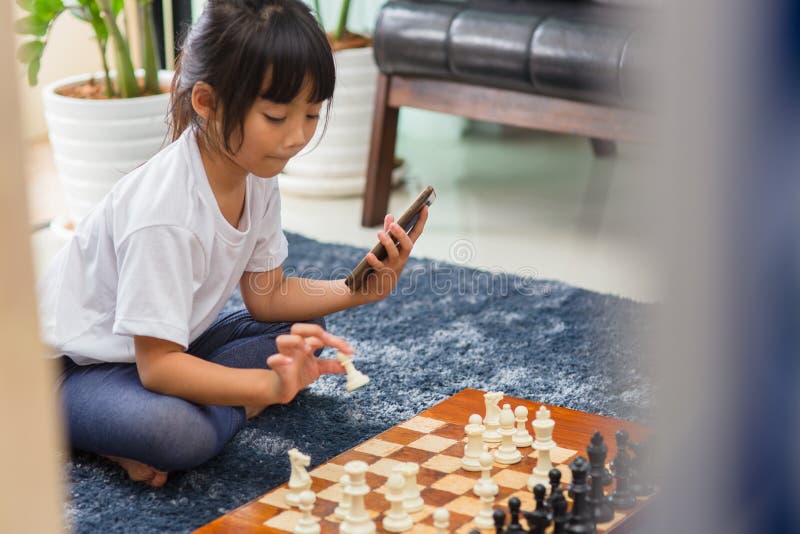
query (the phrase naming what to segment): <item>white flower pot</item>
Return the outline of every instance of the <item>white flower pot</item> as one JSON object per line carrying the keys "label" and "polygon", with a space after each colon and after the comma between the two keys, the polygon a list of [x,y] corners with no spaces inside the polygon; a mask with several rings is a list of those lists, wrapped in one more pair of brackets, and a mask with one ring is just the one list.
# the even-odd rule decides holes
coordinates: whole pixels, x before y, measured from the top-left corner
{"label": "white flower pot", "polygon": [[[325,134],[321,139],[326,118],[324,106],[317,131],[303,151],[287,163],[280,177],[280,185],[282,193],[306,196],[329,197],[356,196],[363,194],[366,182],[366,174],[378,69],[374,62],[373,49],[370,47],[335,51],[337,80]],[[393,175],[396,182],[400,177],[402,169],[397,169]]]}
{"label": "white flower pot", "polygon": [[[45,87],[43,93],[45,117],[56,166],[65,196],[70,222],[76,224],[98,203],[120,178],[149,159],[167,144],[167,116],[170,96],[168,92],[157,95],[126,99],[97,100],[66,97],[56,93],[57,88],[89,80],[93,75],[85,74],[59,80]],[[170,84],[173,74],[169,71],[161,71],[158,78],[162,86]],[[103,78],[101,73],[94,78]]]}

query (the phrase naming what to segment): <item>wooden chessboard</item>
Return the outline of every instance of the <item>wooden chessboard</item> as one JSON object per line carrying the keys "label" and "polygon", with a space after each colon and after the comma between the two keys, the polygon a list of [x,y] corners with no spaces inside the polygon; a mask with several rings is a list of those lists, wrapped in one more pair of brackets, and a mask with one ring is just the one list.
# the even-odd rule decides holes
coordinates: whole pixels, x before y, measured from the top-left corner
{"label": "wooden chessboard", "polygon": [[[354,460],[362,460],[369,465],[366,481],[373,490],[365,498],[365,504],[380,533],[382,516],[390,507],[385,499],[386,483],[394,466],[401,462],[415,462],[421,466],[417,479],[425,505],[424,510],[412,515],[415,524],[412,533],[434,534],[432,514],[437,507],[445,507],[450,511],[450,532],[466,533],[473,529],[472,520],[480,508],[479,498],[471,491],[481,472],[470,472],[459,468],[465,442],[464,428],[471,413],[483,414],[485,410],[483,392],[467,388],[429,409],[309,471],[312,478],[312,489],[318,496],[312,513],[320,520],[322,534],[338,532],[339,521],[332,516],[342,494],[337,480],[344,474],[343,465]],[[594,431],[599,429],[609,448],[608,462],[616,452],[614,433],[621,428],[627,429],[633,441],[642,439],[649,433],[646,427],[628,422],[548,405],[555,424],[553,435],[557,447],[550,452],[553,465],[562,471],[562,483],[565,487],[571,482],[571,473],[567,464],[580,454],[586,457],[586,448]],[[279,533],[291,532],[300,515],[299,511],[286,505],[283,498],[288,491],[287,484],[283,484],[249,503],[198,529],[197,533],[248,532]],[[515,495],[522,501],[522,510],[533,510],[535,506],[532,494],[525,485],[536,462],[536,451],[529,447],[521,450],[524,460],[514,465],[493,464],[492,476],[499,486],[495,507],[507,509],[507,499]],[[634,526],[642,516],[642,512],[651,498],[640,498],[636,508],[616,513],[612,521],[597,526],[598,533],[622,534]],[[507,396],[499,404],[509,403],[514,408],[522,404],[529,409],[528,429],[533,436],[530,421],[541,404]]]}

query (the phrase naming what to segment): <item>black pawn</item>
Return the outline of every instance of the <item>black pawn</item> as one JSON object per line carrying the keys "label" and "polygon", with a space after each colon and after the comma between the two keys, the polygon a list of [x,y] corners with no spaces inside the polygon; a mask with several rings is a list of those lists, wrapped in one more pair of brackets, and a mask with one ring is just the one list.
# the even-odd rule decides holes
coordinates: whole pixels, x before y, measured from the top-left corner
{"label": "black pawn", "polygon": [[586,448],[590,461],[590,489],[587,500],[592,510],[594,523],[604,523],[610,521],[613,517],[614,513],[612,508],[605,496],[603,488],[603,477],[608,449],[607,445],[604,443],[602,435],[596,431],[591,439],[591,444]]}
{"label": "black pawn", "polygon": [[556,468],[552,468],[548,474],[550,486],[550,493],[549,497],[547,501],[547,506],[549,510],[552,510],[552,501],[556,495],[563,495],[563,490],[561,486],[561,471]]}
{"label": "black pawn", "polygon": [[[506,517],[505,511],[499,509],[495,509],[493,513],[493,518],[496,530],[496,534],[503,534]],[[477,530],[469,532],[471,534],[474,532],[479,534]]]}
{"label": "black pawn", "polygon": [[531,534],[544,534],[550,522],[548,513],[545,502],[546,487],[541,484],[536,484],[533,489],[533,493],[536,504],[535,510],[525,515],[526,517]]}
{"label": "black pawn", "polygon": [[647,442],[629,442],[628,446],[634,455],[630,462],[630,481],[629,486],[633,494],[637,496],[650,496],[655,490],[649,475],[650,461],[650,444]]}
{"label": "black pawn", "polygon": [[553,520],[554,528],[551,534],[564,534],[566,531],[566,526],[570,516],[567,513],[567,502],[563,494],[557,494],[551,504],[553,512]]}
{"label": "black pawn", "polygon": [[511,497],[508,502],[508,504],[510,515],[510,522],[506,531],[507,534],[524,534],[526,533],[519,521],[521,504],[520,498],[515,497]]}
{"label": "black pawn", "polygon": [[627,452],[628,440],[628,433],[624,430],[618,430],[615,435],[617,444],[617,451],[613,462],[614,474],[616,481],[616,485],[614,493],[610,497],[611,504],[615,510],[620,510],[630,509],[636,506],[636,498],[629,486],[630,466],[630,458]]}
{"label": "black pawn", "polygon": [[586,459],[580,456],[568,465],[572,473],[572,483],[569,488],[573,496],[573,504],[571,516],[567,523],[565,532],[569,534],[593,534],[596,532],[594,523],[592,510],[587,501],[589,489],[587,482],[589,470],[589,465]]}

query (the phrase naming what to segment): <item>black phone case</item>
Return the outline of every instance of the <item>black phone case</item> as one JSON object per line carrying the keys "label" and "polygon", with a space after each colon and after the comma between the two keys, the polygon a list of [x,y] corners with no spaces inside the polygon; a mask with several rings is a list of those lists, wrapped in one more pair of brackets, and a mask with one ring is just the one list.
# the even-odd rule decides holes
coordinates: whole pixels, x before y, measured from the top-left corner
{"label": "black phone case", "polygon": [[[407,232],[411,230],[418,220],[420,211],[424,205],[431,205],[435,196],[435,192],[432,186],[427,186],[401,216],[396,222]],[[353,291],[360,289],[373,269],[367,261],[365,256],[353,270],[346,280],[346,285]],[[379,260],[383,261],[387,256],[386,248],[379,242],[370,250]],[[397,244],[398,242],[390,232],[388,232],[389,237]]]}

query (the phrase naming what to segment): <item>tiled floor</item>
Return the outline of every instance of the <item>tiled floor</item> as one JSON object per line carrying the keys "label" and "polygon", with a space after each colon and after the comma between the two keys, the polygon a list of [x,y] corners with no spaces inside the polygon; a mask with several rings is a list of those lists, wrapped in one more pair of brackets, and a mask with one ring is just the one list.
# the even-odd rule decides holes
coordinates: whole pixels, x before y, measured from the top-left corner
{"label": "tiled floor", "polygon": [[[643,214],[636,212],[644,191],[646,177],[635,171],[641,147],[624,146],[616,160],[598,160],[593,157],[587,141],[583,138],[502,128],[494,125],[472,124],[462,136],[400,135],[397,154],[406,160],[409,170],[406,183],[392,193],[389,212],[400,213],[426,183],[436,187],[437,196],[426,231],[415,247],[415,255],[464,264],[474,267],[563,281],[581,287],[647,301],[658,299],[658,289],[638,242]],[[285,229],[324,241],[348,243],[368,249],[375,242],[375,230],[360,227],[361,198],[316,200],[283,195],[283,218]],[[47,221],[64,210],[48,143],[34,144],[29,151],[30,211],[33,224]],[[61,244],[48,229],[33,234],[34,253],[38,271]]]}

